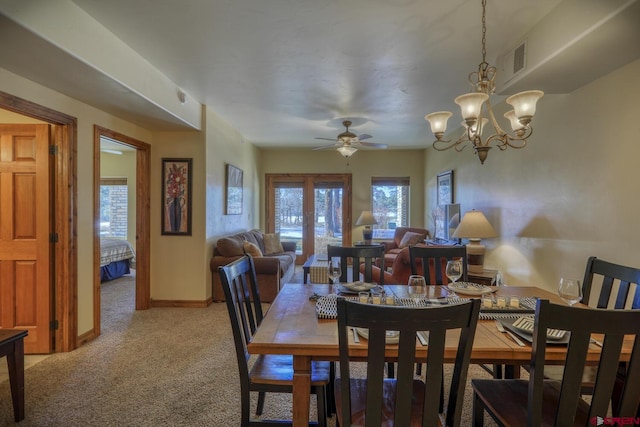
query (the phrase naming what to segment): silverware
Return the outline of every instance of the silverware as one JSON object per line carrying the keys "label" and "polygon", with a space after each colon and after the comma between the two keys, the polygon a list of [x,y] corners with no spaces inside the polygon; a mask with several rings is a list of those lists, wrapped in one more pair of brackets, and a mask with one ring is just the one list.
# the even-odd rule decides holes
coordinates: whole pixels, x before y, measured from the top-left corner
{"label": "silverware", "polygon": [[360,343],[359,337],[357,332],[355,328],[353,327],[349,328],[352,330],[353,335],[354,343]]}
{"label": "silverware", "polygon": [[595,339],[591,338],[590,341],[590,343],[592,343],[601,348],[603,347],[603,343]]}
{"label": "silverware", "polygon": [[418,339],[423,346],[428,346],[428,336],[426,336],[425,332],[421,331],[417,331],[416,334]]}
{"label": "silverware", "polygon": [[518,345],[522,347],[526,346],[526,344],[510,331],[506,330],[501,323],[497,320],[495,322],[497,328],[500,332],[505,333],[511,337]]}

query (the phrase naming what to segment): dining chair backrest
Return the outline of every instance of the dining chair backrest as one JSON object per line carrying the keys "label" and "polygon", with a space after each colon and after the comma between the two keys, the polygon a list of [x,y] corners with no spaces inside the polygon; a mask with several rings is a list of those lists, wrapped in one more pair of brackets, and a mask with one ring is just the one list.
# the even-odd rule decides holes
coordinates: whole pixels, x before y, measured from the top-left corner
{"label": "dining chair backrest", "polygon": [[[352,302],[338,298],[338,322],[340,381],[342,416],[341,425],[352,425],[351,411],[350,364],[347,326],[368,329],[365,426],[381,426],[382,408],[390,409],[389,403],[382,400],[390,395],[384,392],[383,383],[396,380],[395,410],[393,414],[396,426],[409,426],[412,409],[412,392],[415,385],[413,372],[416,361],[416,335],[417,331],[428,331],[428,355],[419,362],[427,364],[426,381],[420,385],[424,387],[423,401],[416,404],[423,405],[422,427],[438,425],[439,401],[443,379],[445,340],[448,330],[458,329],[459,337],[454,369],[451,379],[446,417],[448,426],[457,426],[460,422],[467,373],[480,307],[480,300],[476,299],[462,304],[424,308],[415,308],[367,304]],[[384,378],[386,331],[399,331],[397,375],[395,380]]]}
{"label": "dining chair backrest", "polygon": [[[616,264],[593,257],[590,257],[587,262],[586,270],[583,281],[583,304],[590,305],[599,308],[607,308],[620,309],[627,308],[640,309],[640,269]],[[599,293],[597,298],[593,304],[589,304],[591,297],[592,291],[597,291],[599,287]],[[594,287],[594,276],[597,281]],[[601,284],[598,278],[602,278]]]}
{"label": "dining chair backrest", "polygon": [[587,419],[575,421],[585,426],[595,417],[602,417],[607,414],[619,366],[619,358],[625,335],[634,337],[634,342],[626,377],[635,379],[625,384],[620,398],[618,412],[615,407],[613,412],[625,415],[635,415],[640,399],[640,384],[637,380],[640,376],[640,310],[615,310],[575,307],[552,304],[547,300],[538,300],[535,315],[530,372],[528,409],[528,426],[540,426],[543,408],[547,412],[549,404],[544,399],[543,394],[545,353],[547,345],[547,328],[564,330],[570,333],[564,372],[562,381],[559,385],[559,399],[556,416],[555,425],[574,425],[574,419],[580,398],[583,369],[586,364],[591,334],[604,334],[603,346],[601,352],[594,388]]}
{"label": "dining chair backrest", "polygon": [[418,265],[422,266],[423,274],[428,285],[435,285],[448,284],[450,281],[446,275],[446,265],[449,260],[458,259],[462,260],[463,270],[463,274],[459,281],[467,281],[468,277],[467,266],[467,255],[465,246],[410,246],[409,251],[412,274],[421,274]]}
{"label": "dining chair backrest", "polygon": [[[384,257],[385,245],[380,245],[345,247],[328,245],[327,248],[328,259],[340,258],[341,270],[340,282],[357,281],[361,270],[359,265],[363,264],[362,272],[364,276],[363,280],[366,282],[372,282],[372,266],[377,265],[381,266],[384,265]],[[378,282],[379,285],[384,285],[384,275],[380,274]],[[352,277],[350,281],[348,276],[349,264],[351,264]]]}
{"label": "dining chair backrest", "polygon": [[248,254],[226,265],[218,268],[229,314],[233,333],[234,342],[241,381],[244,385],[249,383],[249,372],[248,361],[250,356],[247,346],[263,319],[263,313],[257,283],[255,268],[253,258]]}

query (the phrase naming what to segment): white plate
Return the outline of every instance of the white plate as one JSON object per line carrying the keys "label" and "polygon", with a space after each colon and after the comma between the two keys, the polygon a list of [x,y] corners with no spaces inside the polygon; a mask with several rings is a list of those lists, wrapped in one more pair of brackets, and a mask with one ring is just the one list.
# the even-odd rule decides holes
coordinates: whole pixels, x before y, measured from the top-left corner
{"label": "white plate", "polygon": [[[386,336],[387,334],[385,342],[388,344],[396,344],[399,342],[399,338],[400,334],[398,331],[387,331]],[[368,329],[360,328],[355,328],[358,334],[359,335],[364,338],[368,340],[369,335],[368,333]]]}
{"label": "white plate", "polygon": [[481,295],[490,293],[495,292],[497,288],[490,287],[479,284],[468,282],[457,282],[455,283],[451,283],[446,287],[452,291],[459,294],[470,295]]}
{"label": "white plate", "polygon": [[369,291],[380,286],[374,283],[360,282],[353,282],[351,283],[345,283],[340,285],[342,292],[349,293],[356,293],[364,291]]}

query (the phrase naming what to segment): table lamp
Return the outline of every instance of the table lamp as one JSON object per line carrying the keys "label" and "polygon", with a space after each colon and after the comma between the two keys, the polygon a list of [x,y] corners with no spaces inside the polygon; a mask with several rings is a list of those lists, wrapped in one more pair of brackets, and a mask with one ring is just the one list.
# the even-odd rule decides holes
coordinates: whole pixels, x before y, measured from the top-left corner
{"label": "table lamp", "polygon": [[468,271],[471,273],[482,273],[484,270],[484,257],[486,250],[485,246],[480,243],[481,238],[496,237],[497,233],[488,221],[482,212],[473,210],[465,213],[460,223],[453,233],[452,237],[457,238],[468,238],[469,242],[466,246],[467,251]]}
{"label": "table lamp", "polygon": [[358,226],[365,226],[363,233],[363,239],[366,244],[371,244],[373,231],[371,225],[378,224],[374,217],[371,211],[364,210],[359,217],[355,225]]}

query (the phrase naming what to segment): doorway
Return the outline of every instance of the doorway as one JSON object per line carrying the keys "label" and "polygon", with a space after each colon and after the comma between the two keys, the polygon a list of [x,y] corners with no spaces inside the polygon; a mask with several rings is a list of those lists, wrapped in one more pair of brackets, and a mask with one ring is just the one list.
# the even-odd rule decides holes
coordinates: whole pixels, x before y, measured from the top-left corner
{"label": "doorway", "polygon": [[112,141],[130,150],[135,150],[135,184],[130,187],[135,193],[135,240],[134,251],[136,255],[136,296],[135,310],[141,310],[150,308],[150,276],[149,272],[150,222],[149,211],[150,199],[149,170],[151,145],[111,130],[94,125],[94,257],[95,272],[94,277],[94,332],[97,337],[100,333],[101,328],[100,249],[100,216],[101,160],[101,146],[104,140]]}
{"label": "doorway", "polygon": [[266,174],[266,231],[280,233],[281,240],[296,241],[296,263],[301,264],[312,254],[324,254],[328,244],[337,245],[346,245],[351,243],[351,174]]}

